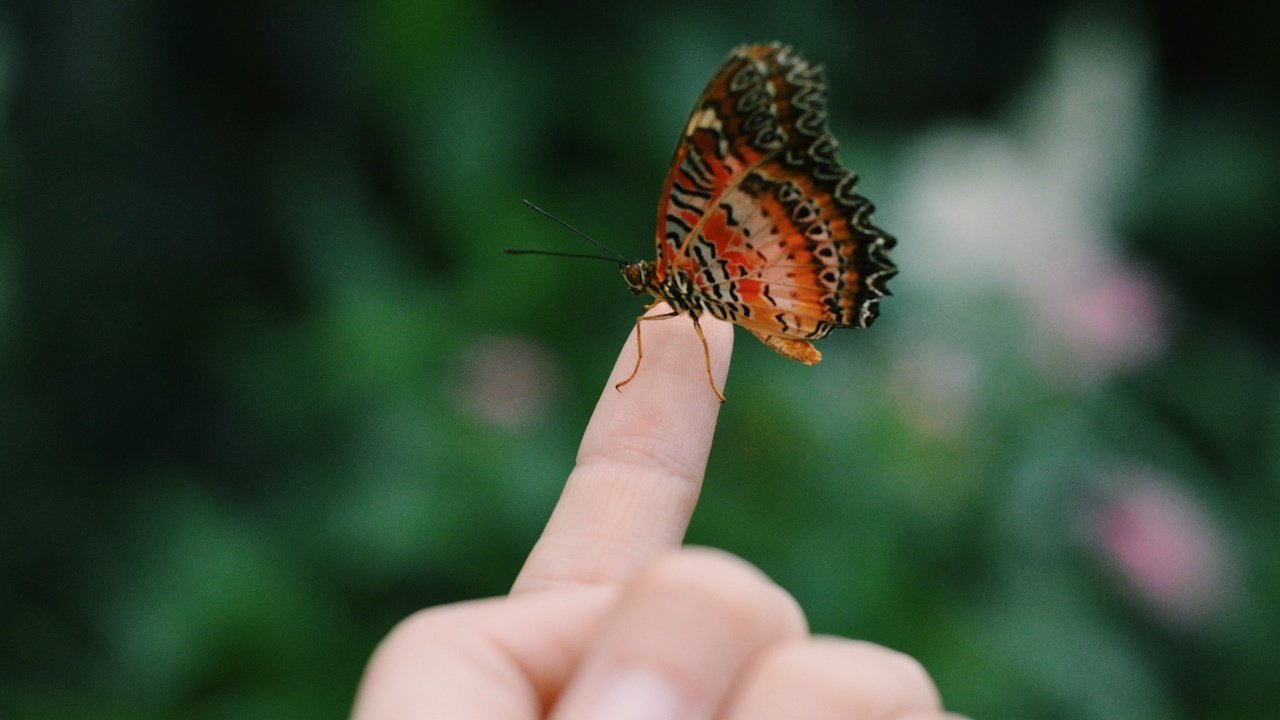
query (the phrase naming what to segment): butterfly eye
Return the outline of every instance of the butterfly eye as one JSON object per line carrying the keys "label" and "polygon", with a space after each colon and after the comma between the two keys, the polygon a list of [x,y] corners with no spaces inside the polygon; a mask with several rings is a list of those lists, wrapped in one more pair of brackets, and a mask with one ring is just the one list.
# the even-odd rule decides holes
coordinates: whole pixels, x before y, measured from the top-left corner
{"label": "butterfly eye", "polygon": [[649,292],[649,288],[651,275],[649,262],[637,261],[625,265],[621,268],[621,272],[630,290],[637,295],[642,295]]}

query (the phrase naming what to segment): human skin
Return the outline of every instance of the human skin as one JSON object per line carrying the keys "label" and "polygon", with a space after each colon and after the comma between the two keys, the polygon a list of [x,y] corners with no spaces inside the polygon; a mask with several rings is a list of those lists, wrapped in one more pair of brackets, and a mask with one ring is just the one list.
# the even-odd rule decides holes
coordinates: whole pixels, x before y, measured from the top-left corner
{"label": "human skin", "polygon": [[[906,655],[862,641],[811,635],[798,602],[746,561],[715,549],[682,547],[683,536],[698,498],[720,404],[708,383],[702,348],[687,317],[642,322],[645,353],[639,373],[621,392],[613,389],[634,367],[636,347],[634,330],[623,349],[589,423],[562,496],[508,595],[426,609],[401,622],[378,647],[368,665],[352,711],[355,720],[448,719],[483,720],[820,720],[831,719],[921,720],[945,717],[937,691],[920,664]],[[732,326],[705,316],[702,320],[717,386],[724,387],[732,348]],[[667,312],[661,304],[650,315]]]}

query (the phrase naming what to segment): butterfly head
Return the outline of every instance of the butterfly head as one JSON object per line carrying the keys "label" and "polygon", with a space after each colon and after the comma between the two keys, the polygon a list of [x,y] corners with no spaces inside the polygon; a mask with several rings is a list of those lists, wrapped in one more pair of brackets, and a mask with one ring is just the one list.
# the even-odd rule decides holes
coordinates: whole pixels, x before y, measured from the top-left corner
{"label": "butterfly head", "polygon": [[621,273],[629,288],[635,295],[643,295],[651,292],[654,285],[654,266],[651,261],[643,260],[638,260],[622,265]]}

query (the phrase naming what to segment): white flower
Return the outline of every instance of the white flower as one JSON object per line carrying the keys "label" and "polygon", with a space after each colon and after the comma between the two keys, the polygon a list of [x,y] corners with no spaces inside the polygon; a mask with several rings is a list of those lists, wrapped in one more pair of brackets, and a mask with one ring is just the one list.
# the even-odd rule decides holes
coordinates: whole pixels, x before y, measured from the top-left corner
{"label": "white flower", "polygon": [[[955,307],[993,301],[1014,305],[1024,324],[1007,335],[1025,338],[1026,351],[1054,381],[1091,382],[1147,361],[1164,347],[1164,294],[1154,277],[1135,268],[1120,257],[1113,215],[1142,160],[1148,126],[1147,59],[1144,46],[1131,31],[1078,22],[1064,27],[1045,78],[1022,98],[1008,126],[983,129],[956,123],[927,134],[910,154],[895,208],[903,219],[897,228],[903,240],[895,253],[903,269],[903,285],[914,274],[914,290],[940,312],[955,312]],[[962,313],[965,322],[981,322],[980,314]],[[926,323],[915,331],[938,340]]]}

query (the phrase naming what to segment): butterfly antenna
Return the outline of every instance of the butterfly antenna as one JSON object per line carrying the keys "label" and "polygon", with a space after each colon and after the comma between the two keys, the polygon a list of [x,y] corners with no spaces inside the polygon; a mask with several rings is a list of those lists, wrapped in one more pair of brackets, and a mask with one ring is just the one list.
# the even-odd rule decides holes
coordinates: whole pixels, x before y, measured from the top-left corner
{"label": "butterfly antenna", "polygon": [[517,255],[544,255],[549,256],[594,259],[615,263],[625,264],[620,261],[610,257],[578,253],[550,251],[531,249],[526,249],[504,248],[503,251],[508,254]]}
{"label": "butterfly antenna", "polygon": [[503,249],[510,254],[539,254],[568,257],[576,257],[602,259],[626,265],[629,260],[615,251],[599,242],[590,236],[574,227],[565,221],[535,205],[527,199],[523,201],[525,206],[554,221],[610,254],[611,258],[574,253],[568,253],[534,250]]}

